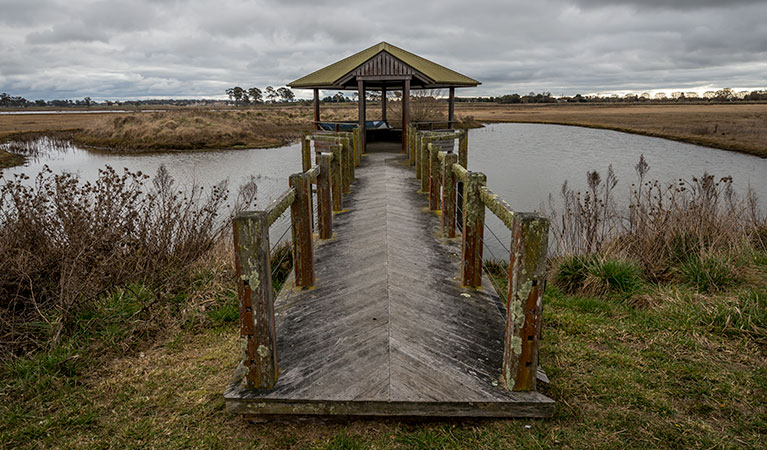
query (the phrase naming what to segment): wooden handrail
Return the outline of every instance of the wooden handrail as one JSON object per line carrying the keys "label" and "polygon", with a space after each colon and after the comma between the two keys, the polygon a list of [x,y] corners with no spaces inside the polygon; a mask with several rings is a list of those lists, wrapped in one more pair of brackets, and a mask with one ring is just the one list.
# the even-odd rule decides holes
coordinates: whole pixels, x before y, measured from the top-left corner
{"label": "wooden handrail", "polygon": [[268,206],[265,211],[268,218],[268,226],[270,226],[291,206],[295,199],[296,192],[294,188],[290,188]]}
{"label": "wooden handrail", "polygon": [[491,212],[503,222],[509,230],[512,230],[514,225],[514,212],[510,205],[498,195],[494,193],[491,189],[486,186],[482,186],[480,189],[480,196],[483,202]]}
{"label": "wooden handrail", "polygon": [[468,170],[462,164],[458,163],[457,164],[453,164],[452,169],[453,173],[455,174],[458,179],[464,183],[467,183],[469,174]]}
{"label": "wooden handrail", "polygon": [[320,169],[319,165],[314,165],[308,170],[304,172],[313,182],[316,181],[320,173]]}

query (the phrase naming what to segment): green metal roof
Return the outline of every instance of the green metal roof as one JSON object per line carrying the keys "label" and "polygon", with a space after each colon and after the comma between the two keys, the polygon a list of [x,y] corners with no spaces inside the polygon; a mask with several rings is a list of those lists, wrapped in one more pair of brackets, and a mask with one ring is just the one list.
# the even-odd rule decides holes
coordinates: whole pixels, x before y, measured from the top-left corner
{"label": "green metal roof", "polygon": [[336,82],[367,61],[384,51],[388,53],[434,81],[433,85],[446,86],[476,86],[480,84],[478,81],[385,42],[382,42],[314,72],[288,84],[291,88],[321,88],[326,87],[333,88],[337,87]]}

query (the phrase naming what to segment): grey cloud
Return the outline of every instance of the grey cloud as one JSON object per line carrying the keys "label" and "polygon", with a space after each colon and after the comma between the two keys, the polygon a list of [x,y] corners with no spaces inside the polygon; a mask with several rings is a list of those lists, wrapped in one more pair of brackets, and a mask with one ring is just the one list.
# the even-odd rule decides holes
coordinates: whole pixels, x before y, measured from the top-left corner
{"label": "grey cloud", "polygon": [[108,42],[109,37],[105,31],[89,29],[81,23],[74,22],[70,22],[65,24],[55,26],[51,29],[29,33],[26,37],[26,43],[31,44],[58,44],[70,42]]}
{"label": "grey cloud", "polygon": [[511,1],[475,0],[468,9],[464,1],[444,0],[438,6],[411,1],[390,0],[383,9],[378,1],[353,5],[337,0],[279,2],[275,0],[98,0],[4,0],[0,31],[0,90],[30,98],[75,97],[223,96],[224,87],[236,84],[250,86],[281,85],[371,45],[384,40],[482,81],[480,88],[462,90],[459,95],[486,95],[547,90],[557,94],[625,89],[638,90],[709,85],[760,86],[767,84],[763,61],[767,61],[767,3],[743,1],[722,3],[706,0],[694,2],[569,0]]}
{"label": "grey cloud", "polygon": [[652,8],[686,10],[705,8],[731,8],[736,6],[753,5],[763,4],[763,0],[663,0],[576,0],[576,4],[586,7],[630,6],[641,9]]}

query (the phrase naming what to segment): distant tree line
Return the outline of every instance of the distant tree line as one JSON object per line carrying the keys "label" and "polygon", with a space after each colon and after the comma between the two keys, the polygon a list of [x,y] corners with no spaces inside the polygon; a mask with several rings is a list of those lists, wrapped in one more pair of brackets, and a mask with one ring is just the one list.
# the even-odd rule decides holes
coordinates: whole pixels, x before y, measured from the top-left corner
{"label": "distant tree line", "polygon": [[295,101],[295,94],[288,87],[281,87],[276,89],[271,86],[266,86],[263,91],[256,87],[245,89],[239,86],[235,86],[226,90],[227,96],[234,102],[235,106],[266,103],[275,103],[279,100],[281,102],[291,102]]}
{"label": "distant tree line", "polygon": [[616,94],[604,95],[593,94],[589,95],[577,94],[573,96],[563,96],[555,97],[549,92],[536,93],[531,92],[526,95],[521,95],[516,93],[493,97],[456,97],[456,102],[496,103],[503,104],[550,103],[623,103],[646,102],[724,102],[747,101],[767,101],[767,90],[742,91],[737,92],[729,87],[714,91],[708,91],[700,95],[695,92],[672,92],[670,96],[662,92],[652,95],[646,92],[637,94],[631,93],[620,96]]}
{"label": "distant tree line", "polygon": [[121,101],[115,100],[105,100],[101,102],[94,101],[91,97],[86,97],[82,99],[56,99],[47,101],[42,99],[30,101],[23,97],[19,96],[12,96],[2,92],[0,95],[0,107],[11,107],[15,108],[24,107],[45,107],[68,108],[78,108],[96,106],[106,106],[110,107],[115,106],[121,107],[146,105],[165,106],[208,106],[225,103],[225,101],[208,99],[160,99],[126,100]]}

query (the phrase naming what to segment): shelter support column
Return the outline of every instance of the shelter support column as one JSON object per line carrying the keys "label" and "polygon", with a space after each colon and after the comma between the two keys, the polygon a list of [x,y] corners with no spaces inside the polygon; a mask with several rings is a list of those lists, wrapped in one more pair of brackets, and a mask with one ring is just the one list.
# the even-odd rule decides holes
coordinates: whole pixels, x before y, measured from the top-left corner
{"label": "shelter support column", "polygon": [[448,128],[452,129],[454,125],[455,121],[454,107],[455,103],[455,88],[450,86],[449,91],[449,96],[448,119]]}
{"label": "shelter support column", "polygon": [[381,94],[381,114],[382,118],[381,120],[385,122],[387,121],[387,92],[386,87],[382,87]]}
{"label": "shelter support column", "polygon": [[358,80],[358,99],[359,109],[358,116],[360,132],[360,148],[364,154],[366,147],[366,101],[364,80]]}
{"label": "shelter support column", "polygon": [[402,149],[405,150],[407,141],[407,129],[410,122],[410,79],[405,79],[404,81],[402,103]]}
{"label": "shelter support column", "polygon": [[315,129],[319,131],[320,112],[320,108],[319,89],[313,89],[314,99],[313,103],[314,109],[314,115]]}

